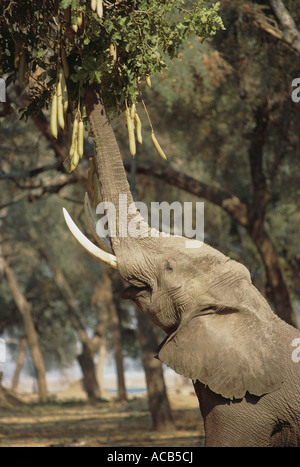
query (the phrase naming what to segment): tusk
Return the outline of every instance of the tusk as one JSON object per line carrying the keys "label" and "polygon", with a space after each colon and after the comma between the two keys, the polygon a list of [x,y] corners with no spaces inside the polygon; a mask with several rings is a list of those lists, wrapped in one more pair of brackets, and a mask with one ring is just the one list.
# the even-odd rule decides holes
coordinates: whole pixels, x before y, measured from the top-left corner
{"label": "tusk", "polygon": [[102,250],[91,242],[79,229],[73,221],[65,208],[63,208],[63,212],[65,220],[69,229],[75,238],[84,249],[90,254],[98,260],[116,269],[117,269],[117,261],[115,256],[106,252]]}
{"label": "tusk", "polygon": [[101,249],[111,254],[113,254],[113,252],[111,248],[110,243],[105,234],[101,236],[98,235],[96,225],[96,221],[93,213],[92,210],[88,193],[85,193],[84,204],[84,209],[87,222],[93,236],[99,245]]}

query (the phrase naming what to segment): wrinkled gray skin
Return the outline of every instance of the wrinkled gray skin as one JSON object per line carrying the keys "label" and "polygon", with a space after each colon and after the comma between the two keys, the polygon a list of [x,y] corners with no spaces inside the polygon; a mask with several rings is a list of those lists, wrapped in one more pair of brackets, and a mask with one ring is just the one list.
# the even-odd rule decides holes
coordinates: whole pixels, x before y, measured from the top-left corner
{"label": "wrinkled gray skin", "polygon": [[[151,238],[148,234],[148,238],[111,238],[112,249],[116,257],[120,274],[130,285],[125,294],[157,325],[161,327],[167,335],[158,352],[159,359],[177,372],[193,380],[205,424],[206,446],[300,446],[300,363],[292,361],[293,340],[300,337],[300,332],[279,319],[272,311],[267,302],[252,284],[249,272],[245,267],[205,244],[199,248],[187,248],[183,237],[166,237]],[[121,158],[101,105],[96,94],[90,93],[87,100],[87,109],[96,144],[97,166],[103,199],[118,205],[118,193],[127,193],[129,205],[132,200]],[[135,210],[128,220],[138,219],[138,214]],[[147,225],[143,225],[144,230],[150,232]]]}
{"label": "wrinkled gray skin", "polygon": [[131,261],[141,263],[140,278],[149,285],[143,287],[130,287],[126,293],[151,320],[165,331],[168,336],[157,353],[160,359],[177,372],[193,380],[204,420],[207,446],[300,446],[300,363],[292,361],[293,340],[300,337],[299,331],[290,326],[274,315],[267,302],[252,284],[248,270],[240,264],[233,261],[206,245],[198,249],[186,249],[182,240],[178,238],[165,239],[167,245],[162,253],[149,252],[145,247],[138,251],[131,251],[129,265],[127,257],[126,266],[131,270]]}

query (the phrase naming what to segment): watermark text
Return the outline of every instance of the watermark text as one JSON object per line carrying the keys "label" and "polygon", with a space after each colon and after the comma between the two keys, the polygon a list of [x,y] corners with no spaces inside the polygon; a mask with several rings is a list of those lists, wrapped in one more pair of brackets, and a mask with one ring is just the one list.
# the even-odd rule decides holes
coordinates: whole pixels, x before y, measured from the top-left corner
{"label": "watermark text", "polygon": [[4,79],[2,78],[0,78],[0,103],[2,103],[6,102],[6,84]]}
{"label": "watermark text", "polygon": [[[140,202],[132,203],[128,205],[127,200],[127,194],[119,194],[119,200],[117,208],[113,203],[104,201],[98,204],[96,209],[96,213],[102,216],[96,223],[96,230],[99,237],[131,237],[135,238],[142,237],[158,237],[160,226],[164,236],[184,236],[186,239],[186,248],[197,248],[203,245],[204,239],[204,202],[198,202],[195,203],[187,202],[182,203],[178,202],[169,203],[165,201],[161,202],[152,202],[150,206],[150,217],[146,203]],[[117,226],[117,214],[119,222]]]}
{"label": "watermark text", "polygon": [[299,363],[300,361],[300,338],[295,338],[292,342],[292,347],[295,347],[295,350],[293,350],[292,355],[292,361],[296,363]]}
{"label": "watermark text", "polygon": [[296,103],[300,102],[300,78],[294,78],[292,82],[292,86],[295,88],[292,93],[291,95],[292,101]]}

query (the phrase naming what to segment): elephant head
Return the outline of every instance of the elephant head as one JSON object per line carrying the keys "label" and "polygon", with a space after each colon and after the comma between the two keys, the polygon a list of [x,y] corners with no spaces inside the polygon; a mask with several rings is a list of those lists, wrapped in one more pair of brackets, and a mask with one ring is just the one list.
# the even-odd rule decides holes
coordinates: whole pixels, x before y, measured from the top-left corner
{"label": "elephant head", "polygon": [[274,324],[275,316],[266,301],[252,284],[249,272],[244,266],[232,260],[205,243],[201,247],[187,248],[184,237],[166,236],[150,228],[134,206],[119,150],[99,97],[95,90],[88,90],[86,99],[87,111],[96,146],[96,162],[103,200],[116,205],[116,217],[108,220],[117,232],[125,228],[119,214],[119,194],[126,194],[129,220],[139,224],[141,235],[132,237],[126,224],[127,235],[110,236],[110,244],[105,244],[97,232],[94,218],[87,196],[85,202],[85,212],[93,234],[101,249],[83,237],[66,212],[65,218],[73,234],[86,250],[98,259],[118,269],[121,275],[130,285],[125,293],[153,322],[164,330],[167,336],[158,353],[158,358],[179,373],[194,380],[199,380],[214,392],[230,399],[244,397],[246,392],[259,396],[277,389],[281,385],[283,371],[281,367]]}

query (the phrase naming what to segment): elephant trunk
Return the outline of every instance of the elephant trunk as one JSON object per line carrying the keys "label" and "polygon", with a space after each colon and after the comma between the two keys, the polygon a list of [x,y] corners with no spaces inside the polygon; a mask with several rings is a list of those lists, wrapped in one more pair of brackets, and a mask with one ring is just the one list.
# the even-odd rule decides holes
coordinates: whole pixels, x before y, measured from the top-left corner
{"label": "elephant trunk", "polygon": [[[133,251],[139,249],[140,243],[135,235],[131,235],[130,229],[130,225],[139,226],[140,237],[143,238],[143,244],[150,242],[153,231],[140,215],[135,206],[127,179],[120,152],[113,130],[109,122],[100,94],[99,89],[94,86],[90,86],[86,91],[85,103],[90,126],[94,139],[96,151],[95,162],[96,170],[100,184],[100,189],[103,202],[112,203],[108,206],[114,205],[112,209],[108,208],[107,213],[109,233],[112,248],[117,258],[118,266],[120,265],[120,259],[122,255],[126,255],[128,262],[128,250]],[[157,232],[155,234],[156,240],[161,234]],[[145,237],[149,237],[147,241]]]}
{"label": "elephant trunk", "polygon": [[[100,92],[94,86],[90,86],[86,91],[86,96],[85,100],[87,113],[94,140],[96,152],[94,167],[95,166],[100,185],[101,194],[103,202],[112,203],[116,209],[116,230],[119,231],[119,195],[127,196],[127,209],[133,202],[126,175],[124,169],[118,145],[112,128],[110,124],[103,104],[101,100]],[[134,216],[138,213],[135,211],[132,215]],[[110,225],[111,232],[114,226]],[[115,222],[112,218],[110,222]],[[113,244],[115,240],[111,239]]]}

